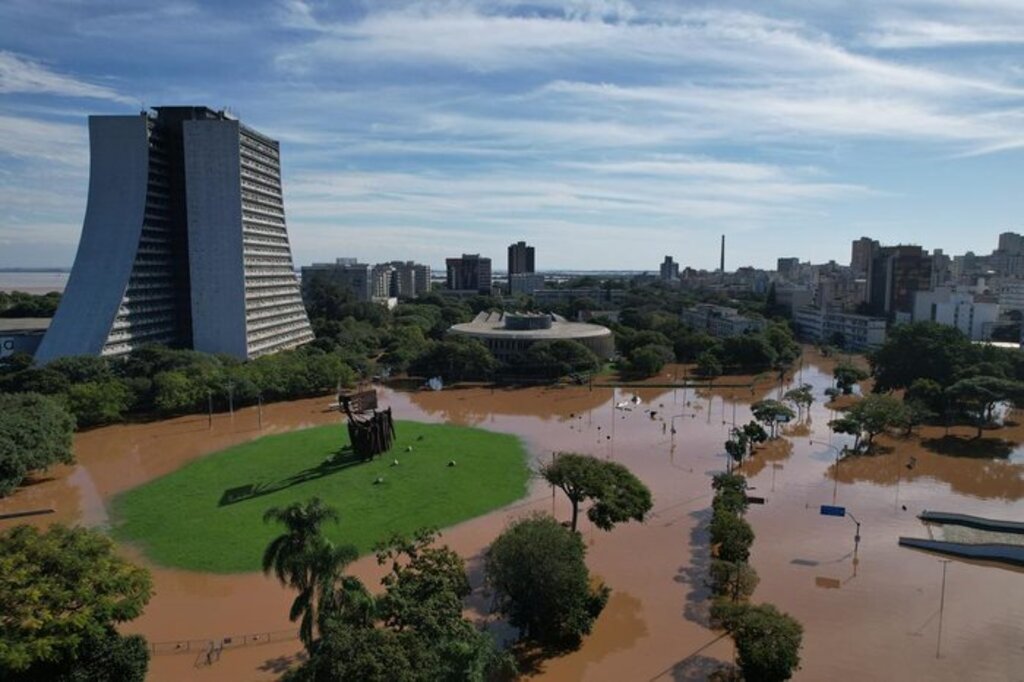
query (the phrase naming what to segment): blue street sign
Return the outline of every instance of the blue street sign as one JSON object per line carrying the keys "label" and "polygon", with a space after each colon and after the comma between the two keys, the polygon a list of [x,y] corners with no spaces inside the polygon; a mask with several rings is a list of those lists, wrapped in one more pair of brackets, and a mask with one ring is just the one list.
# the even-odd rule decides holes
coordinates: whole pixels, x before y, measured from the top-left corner
{"label": "blue street sign", "polygon": [[846,510],[843,506],[821,505],[820,510],[820,515],[843,517],[846,515]]}

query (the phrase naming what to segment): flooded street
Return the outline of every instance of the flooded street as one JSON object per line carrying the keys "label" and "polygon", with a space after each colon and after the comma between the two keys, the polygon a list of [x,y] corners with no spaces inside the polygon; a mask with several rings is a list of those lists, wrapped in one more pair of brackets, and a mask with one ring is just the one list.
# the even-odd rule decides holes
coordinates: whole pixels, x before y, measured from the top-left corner
{"label": "flooded street", "polygon": [[[980,444],[987,457],[958,456],[974,430],[926,428],[911,438],[879,437],[879,454],[835,462],[836,452],[847,440],[830,434],[822,391],[831,384],[830,367],[810,351],[799,375],[786,381],[812,383],[817,401],[804,421],[787,427],[784,441],[769,443],[744,468],[764,506],[753,505],[747,516],[757,534],[751,561],[762,579],[752,600],[773,603],[802,622],[805,629],[800,680],[926,679],[933,680],[1013,680],[1024,670],[1024,572],[954,560],[947,566],[944,607],[939,613],[943,568],[940,557],[896,546],[899,535],[927,537],[929,531],[915,516],[926,509],[1018,520],[1024,516],[1024,415],[1009,414],[1010,428],[987,432]],[[733,422],[746,423],[752,400],[777,396],[778,382],[714,389],[631,388],[446,389],[440,392],[381,390],[381,400],[399,419],[452,422],[520,435],[535,461],[546,461],[554,451],[569,450],[613,459],[629,466],[653,490],[655,509],[647,523],[622,525],[610,533],[594,530],[584,518],[581,529],[589,547],[588,564],[613,590],[609,604],[579,652],[543,663],[538,680],[700,680],[717,662],[732,660],[732,643],[707,627],[707,591],[702,585],[709,559],[705,522],[710,514],[710,475],[726,467],[722,445]],[[193,640],[186,653],[153,655],[150,680],[274,680],[301,650],[286,615],[293,595],[259,574],[218,576],[152,567],[157,592],[143,616],[123,629],[144,634],[163,651]],[[340,421],[327,407],[329,397],[265,406],[261,432],[255,407],[214,418],[212,429],[203,415],[157,423],[109,427],[76,435],[77,466],[54,468],[49,477],[0,502],[0,512],[53,507],[57,513],[30,519],[39,525],[55,521],[105,525],[110,497],[203,455],[268,433]],[[560,519],[568,518],[568,504],[537,481],[527,498],[507,508],[448,529],[442,539],[466,558],[475,585],[481,582],[480,553],[512,517],[533,510],[554,511]],[[819,516],[820,504],[842,504],[861,522],[861,540],[855,556],[852,519]],[[199,640],[231,638],[220,660],[206,667]],[[375,588],[382,570],[367,556],[350,569]],[[473,617],[486,622],[486,597],[476,594]],[[635,394],[644,401],[628,412],[614,407]],[[660,381],[671,382],[675,370],[668,368]],[[720,383],[743,384],[744,380],[723,377]]]}

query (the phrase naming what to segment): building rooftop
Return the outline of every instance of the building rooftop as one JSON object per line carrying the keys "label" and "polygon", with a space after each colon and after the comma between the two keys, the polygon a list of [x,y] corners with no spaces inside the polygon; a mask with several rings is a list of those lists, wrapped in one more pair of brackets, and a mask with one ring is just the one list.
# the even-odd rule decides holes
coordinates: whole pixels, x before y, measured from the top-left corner
{"label": "building rooftop", "polygon": [[611,331],[603,326],[583,323],[571,322],[560,316],[554,314],[520,313],[511,313],[507,316],[512,319],[551,317],[550,328],[510,329],[506,327],[505,312],[485,312],[479,313],[471,322],[453,325],[451,331],[471,335],[531,339],[574,339],[610,335]]}
{"label": "building rooftop", "polygon": [[27,332],[44,332],[49,328],[52,318],[0,318],[0,333]]}

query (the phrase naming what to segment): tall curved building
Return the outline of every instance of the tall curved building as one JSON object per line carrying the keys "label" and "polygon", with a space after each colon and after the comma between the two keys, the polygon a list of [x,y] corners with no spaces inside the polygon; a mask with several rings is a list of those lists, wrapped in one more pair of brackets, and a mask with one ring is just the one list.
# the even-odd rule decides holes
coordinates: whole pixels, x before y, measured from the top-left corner
{"label": "tall curved building", "polygon": [[286,228],[281,185],[279,144],[226,114],[203,107],[159,107],[135,116],[93,116],[89,118],[91,160],[88,203],[77,255],[61,304],[35,355],[39,363],[70,355],[123,355],[144,344],[157,343],[248,359],[306,343],[313,339],[294,270]]}

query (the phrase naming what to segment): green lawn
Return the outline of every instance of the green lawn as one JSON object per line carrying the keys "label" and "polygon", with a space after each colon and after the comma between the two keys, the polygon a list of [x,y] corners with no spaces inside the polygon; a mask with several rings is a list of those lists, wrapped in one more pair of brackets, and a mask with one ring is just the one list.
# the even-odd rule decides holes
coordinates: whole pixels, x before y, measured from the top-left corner
{"label": "green lawn", "polygon": [[[336,543],[353,543],[363,554],[393,531],[409,533],[423,526],[446,527],[515,501],[525,495],[529,473],[525,450],[517,437],[471,428],[397,421],[395,448],[371,462],[325,467],[323,462],[349,443],[345,425],[326,426],[266,437],[204,457],[177,471],[119,495],[113,500],[114,538],[137,545],[158,565],[221,573],[259,571],[263,549],[282,527],[261,521],[265,510],[318,496],[340,511],[341,522],[327,525],[324,533]],[[377,477],[384,477],[383,484],[373,484]]]}

